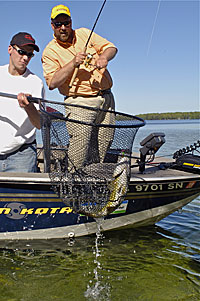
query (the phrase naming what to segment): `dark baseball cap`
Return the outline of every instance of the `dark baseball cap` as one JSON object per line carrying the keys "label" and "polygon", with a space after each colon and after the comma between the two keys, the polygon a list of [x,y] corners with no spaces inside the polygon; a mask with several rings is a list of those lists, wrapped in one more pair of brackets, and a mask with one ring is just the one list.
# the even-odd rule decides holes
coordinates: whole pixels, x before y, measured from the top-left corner
{"label": "dark baseball cap", "polygon": [[39,52],[39,47],[35,44],[35,40],[31,35],[31,34],[24,32],[20,32],[18,33],[12,37],[12,39],[10,43],[10,45],[16,45],[20,47],[21,46],[23,46],[28,45],[33,46],[34,50],[38,52]]}

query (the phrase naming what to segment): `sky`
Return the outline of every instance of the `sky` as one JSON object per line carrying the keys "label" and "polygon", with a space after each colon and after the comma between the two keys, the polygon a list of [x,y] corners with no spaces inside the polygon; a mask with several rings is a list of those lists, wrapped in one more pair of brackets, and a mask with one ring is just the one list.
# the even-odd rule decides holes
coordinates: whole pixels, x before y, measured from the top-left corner
{"label": "sky", "polygon": [[[109,63],[108,68],[113,79],[113,91],[115,98],[117,111],[135,115],[147,113],[200,111],[199,86],[199,1],[187,0],[165,0],[131,1],[107,0],[94,31],[115,44],[118,49],[116,57]],[[48,43],[54,37],[50,24],[51,9],[56,5],[63,4],[69,7],[71,12],[73,29],[84,27],[92,29],[95,21],[103,2],[95,0],[85,1],[81,0],[65,1],[8,1],[0,1],[1,16],[0,21],[1,32],[0,65],[9,63],[8,46],[12,36],[18,32],[25,31],[32,34],[40,48],[40,52],[36,54],[29,64],[28,68],[42,79],[45,85],[46,93],[46,99],[62,101],[64,97],[59,94],[58,90],[49,91],[44,79],[41,61],[42,52]]]}

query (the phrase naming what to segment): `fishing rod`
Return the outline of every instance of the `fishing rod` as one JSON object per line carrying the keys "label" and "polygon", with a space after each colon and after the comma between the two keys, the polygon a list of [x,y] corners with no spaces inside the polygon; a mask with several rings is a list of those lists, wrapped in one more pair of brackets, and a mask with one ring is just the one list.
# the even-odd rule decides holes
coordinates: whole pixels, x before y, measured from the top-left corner
{"label": "fishing rod", "polygon": [[[103,9],[105,4],[107,0],[104,0],[103,4],[102,5],[98,15],[96,19],[90,34],[84,48],[84,51],[83,52],[85,53],[89,42],[94,31],[96,25]],[[69,88],[71,88],[76,77],[79,69],[79,67],[78,65],[75,69],[69,85]],[[93,57],[89,56],[86,58],[89,60]]]}

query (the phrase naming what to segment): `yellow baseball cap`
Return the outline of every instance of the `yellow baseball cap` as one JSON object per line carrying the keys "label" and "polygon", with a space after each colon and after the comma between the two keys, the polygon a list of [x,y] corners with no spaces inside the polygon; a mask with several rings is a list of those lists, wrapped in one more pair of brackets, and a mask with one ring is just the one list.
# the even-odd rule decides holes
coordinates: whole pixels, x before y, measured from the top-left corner
{"label": "yellow baseball cap", "polygon": [[54,7],[53,8],[51,12],[51,19],[55,19],[58,15],[63,14],[65,14],[69,16],[70,18],[71,16],[71,15],[70,11],[68,7],[63,5],[58,5]]}

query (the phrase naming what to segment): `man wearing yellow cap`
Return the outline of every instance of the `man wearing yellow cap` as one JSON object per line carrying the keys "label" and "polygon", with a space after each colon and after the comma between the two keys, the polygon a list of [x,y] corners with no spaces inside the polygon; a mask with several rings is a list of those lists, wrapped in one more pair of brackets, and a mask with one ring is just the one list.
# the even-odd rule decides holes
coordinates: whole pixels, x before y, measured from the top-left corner
{"label": "man wearing yellow cap", "polygon": [[[117,52],[117,49],[114,44],[105,39],[93,32],[85,50],[85,47],[91,32],[89,29],[81,28],[74,30],[72,28],[72,23],[71,14],[69,8],[63,5],[58,5],[53,8],[51,14],[51,25],[54,32],[54,38],[46,47],[43,53],[42,60],[45,79],[50,90],[58,88],[60,93],[64,95],[66,104],[74,104],[96,108],[100,108],[108,110],[114,110],[114,98],[111,90],[112,84],[112,80],[107,68],[108,62],[113,59]],[[77,139],[77,135],[80,135],[80,124],[76,124],[76,127],[71,128],[70,123],[67,126],[70,137],[69,155],[73,163],[76,168],[82,167],[85,163],[88,156],[90,140],[92,133],[92,127],[87,127],[88,134],[83,136],[82,139]],[[97,111],[93,111],[91,115],[83,114],[81,110],[78,118],[72,107],[68,107],[67,109],[71,119],[76,119],[92,123],[98,119],[102,123],[113,123],[111,116],[105,113],[99,118]],[[106,140],[104,133],[107,128],[100,128],[97,136],[99,157],[99,161],[103,162],[107,150],[113,135],[113,130],[110,135]],[[75,79],[71,84],[71,80],[74,72],[78,67],[78,71]],[[87,60],[88,56],[91,59]]]}

